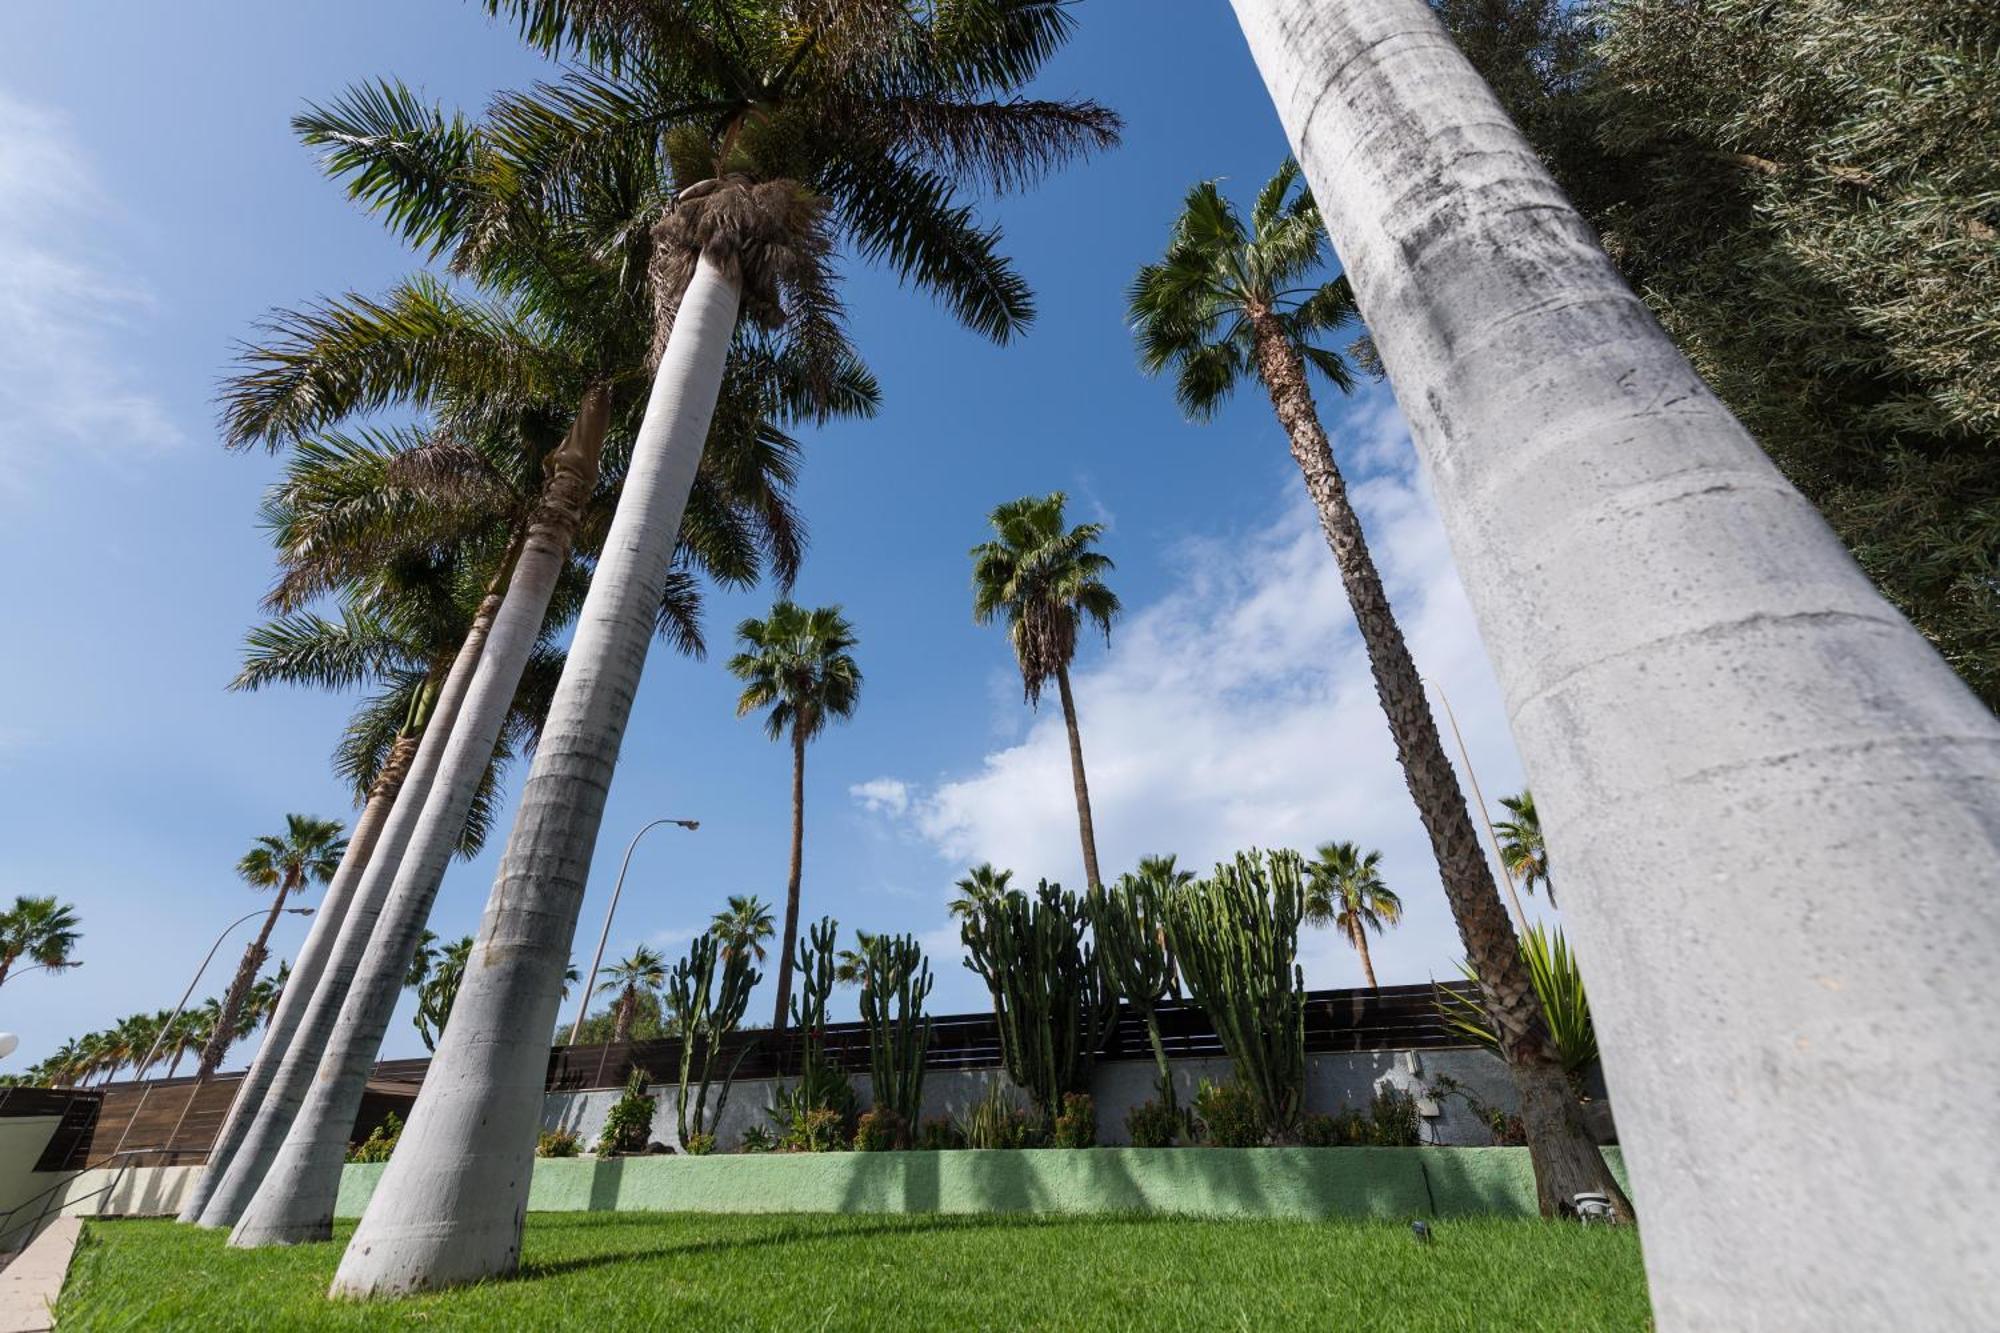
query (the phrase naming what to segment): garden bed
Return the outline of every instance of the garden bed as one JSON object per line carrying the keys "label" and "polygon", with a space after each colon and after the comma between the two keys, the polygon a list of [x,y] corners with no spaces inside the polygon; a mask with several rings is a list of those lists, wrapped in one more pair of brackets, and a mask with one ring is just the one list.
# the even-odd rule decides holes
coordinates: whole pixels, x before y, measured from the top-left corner
{"label": "garden bed", "polygon": [[178,1328],[213,1330],[403,1326],[525,1329],[720,1328],[1280,1328],[1625,1330],[1650,1326],[1636,1231],[1492,1219],[1437,1222],[1430,1244],[1418,1244],[1406,1224],[1111,1219],[539,1214],[528,1219],[521,1277],[383,1306],[330,1303],[324,1296],[352,1224],[338,1224],[335,1242],[267,1250],[229,1250],[223,1234],[159,1221],[91,1222],[57,1315],[62,1330]]}
{"label": "garden bed", "polygon": [[[861,1152],[545,1159],[536,1162],[528,1208],[540,1212],[648,1211],[726,1213],[984,1214],[989,1213],[1138,1214],[1309,1219],[1496,1216],[1533,1217],[1538,1210],[1528,1150],[1516,1148],[1099,1148],[916,1152]],[[337,1216],[358,1217],[383,1169],[377,1164],[353,1164],[344,1171]],[[1614,1171],[1624,1178],[1616,1148],[1605,1151]]]}

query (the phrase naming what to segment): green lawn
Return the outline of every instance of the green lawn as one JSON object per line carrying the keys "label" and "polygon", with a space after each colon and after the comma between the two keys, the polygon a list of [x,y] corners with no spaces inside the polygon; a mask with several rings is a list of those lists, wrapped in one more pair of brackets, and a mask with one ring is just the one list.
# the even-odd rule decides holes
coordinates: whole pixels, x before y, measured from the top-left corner
{"label": "green lawn", "polygon": [[1432,1222],[1434,1242],[1421,1246],[1401,1223],[1085,1218],[597,1213],[530,1215],[521,1278],[392,1304],[334,1304],[323,1296],[351,1223],[341,1225],[336,1243],[254,1252],[227,1249],[222,1235],[164,1221],[92,1222],[83,1237],[57,1317],[64,1333],[88,1329],[278,1329],[308,1327],[537,1329],[716,1328],[850,1329],[1177,1328],[1432,1330],[1639,1329],[1650,1326],[1636,1232],[1495,1219]]}

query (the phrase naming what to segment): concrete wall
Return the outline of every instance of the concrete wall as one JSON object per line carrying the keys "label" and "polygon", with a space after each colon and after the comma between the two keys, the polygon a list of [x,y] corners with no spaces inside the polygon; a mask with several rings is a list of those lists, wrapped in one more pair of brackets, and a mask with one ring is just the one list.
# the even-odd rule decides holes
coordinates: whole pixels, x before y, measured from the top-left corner
{"label": "concrete wall", "polygon": [[[1366,1108],[1378,1087],[1389,1086],[1421,1097],[1423,1088],[1445,1074],[1489,1104],[1511,1112],[1515,1105],[1512,1081],[1499,1057],[1478,1049],[1313,1055],[1307,1059],[1306,1111],[1332,1113],[1345,1107]],[[1156,1067],[1151,1061],[1100,1062],[1095,1071],[1092,1094],[1097,1102],[1099,1142],[1109,1147],[1129,1144],[1124,1121],[1130,1109],[1153,1098]],[[1003,1070],[931,1071],[924,1082],[923,1116],[962,1119],[994,1082],[1008,1083]],[[733,1087],[719,1124],[712,1114],[716,1090],[710,1089],[711,1127],[724,1151],[733,1150],[749,1126],[773,1127],[768,1112],[778,1086],[773,1080],[742,1080]],[[566,1128],[581,1134],[587,1151],[595,1144],[611,1104],[622,1094],[614,1089],[549,1094],[545,1105],[544,1129]],[[1458,1097],[1425,1104],[1425,1142],[1445,1146],[1485,1146],[1492,1142],[1486,1128]],[[1232,1061],[1217,1058],[1173,1061],[1177,1095],[1187,1105],[1202,1079],[1221,1081],[1231,1076]],[[674,1109],[675,1083],[651,1085],[657,1105],[653,1138],[678,1149]],[[869,1076],[857,1073],[852,1080],[863,1108],[873,1102]]]}
{"label": "concrete wall", "polygon": [[60,1121],[56,1116],[0,1117],[0,1219],[0,1249],[21,1249],[32,1237],[33,1228],[24,1225],[39,1219],[42,1225],[61,1215],[108,1216],[153,1216],[176,1213],[200,1168],[195,1166],[101,1168],[79,1172],[38,1172],[33,1169]]}
{"label": "concrete wall", "polygon": [[[1479,1215],[1535,1216],[1537,1209],[1532,1166],[1525,1148],[1159,1149],[1118,1149],[795,1154],[543,1160],[536,1163],[528,1206],[533,1212],[620,1211],[895,1213],[1143,1213],[1222,1217],[1387,1219]],[[347,1167],[337,1207],[339,1217],[358,1217],[381,1176],[381,1165]],[[1607,1160],[1622,1182],[1624,1165],[1615,1148],[1606,1150]]]}

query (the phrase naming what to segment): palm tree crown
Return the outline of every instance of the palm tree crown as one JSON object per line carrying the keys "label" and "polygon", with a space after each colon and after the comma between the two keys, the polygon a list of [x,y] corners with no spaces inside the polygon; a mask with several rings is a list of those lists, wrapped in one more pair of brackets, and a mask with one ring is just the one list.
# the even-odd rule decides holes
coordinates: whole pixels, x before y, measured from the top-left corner
{"label": "palm tree crown", "polygon": [[1513,818],[1494,822],[1494,831],[1500,836],[1502,860],[1507,870],[1519,879],[1523,887],[1532,894],[1538,885],[1547,890],[1552,907],[1555,902],[1548,854],[1531,789],[1524,788],[1518,795],[1501,798],[1501,803]]}
{"label": "palm tree crown", "polygon": [[657,990],[665,985],[668,966],[663,954],[645,945],[638,945],[629,956],[610,965],[605,971],[606,979],[596,987],[599,995],[642,990]]}
{"label": "palm tree crown", "polygon": [[1354,300],[1345,277],[1313,281],[1326,259],[1326,233],[1310,192],[1299,188],[1299,166],[1289,158],[1257,195],[1248,225],[1212,180],[1190,189],[1162,260],[1142,267],[1128,291],[1128,304],[1143,367],[1150,375],[1171,368],[1176,372],[1176,396],[1184,411],[1198,419],[1210,417],[1245,374],[1259,370],[1255,331],[1258,321],[1269,318],[1299,356],[1344,392],[1353,386],[1353,375],[1341,355],[1313,341],[1356,320]]}
{"label": "palm tree crown", "polygon": [[778,602],[766,619],[747,618],[738,625],[737,636],[744,648],[727,663],[730,672],[745,683],[736,707],[739,717],[764,707],[766,733],[774,740],[790,735],[799,744],[819,736],[829,720],[852,717],[863,678],[849,650],[857,643],[853,628],[838,606],[807,609],[787,600]]}
{"label": "palm tree crown", "polygon": [[767,952],[764,942],[776,932],[770,906],[754,895],[730,895],[725,909],[713,915],[711,929],[722,943],[724,958],[734,957],[738,952],[746,952],[760,965],[766,960]]}
{"label": "palm tree crown", "polygon": [[1403,909],[1399,897],[1384,883],[1379,871],[1380,851],[1362,852],[1354,842],[1342,841],[1323,844],[1317,849],[1317,858],[1307,864],[1308,882],[1304,910],[1305,919],[1315,925],[1332,924],[1347,936],[1361,957],[1370,988],[1377,984],[1365,934],[1371,930],[1378,933],[1400,921]]}
{"label": "palm tree crown", "polygon": [[4,980],[16,961],[23,957],[31,958],[34,964],[54,973],[76,965],[73,952],[80,940],[79,922],[74,905],[60,903],[55,896],[20,895],[12,907],[0,913],[0,982]]}
{"label": "palm tree crown", "polygon": [[949,915],[961,921],[972,921],[988,906],[997,901],[1007,892],[1009,882],[1014,872],[1010,869],[996,869],[989,861],[970,868],[967,874],[956,882],[957,895],[948,904]]}
{"label": "palm tree crown", "polygon": [[254,888],[296,890],[312,882],[327,883],[336,871],[346,845],[341,822],[288,813],[285,834],[260,836],[238,863],[238,874]]}
{"label": "palm tree crown", "polygon": [[1087,618],[1108,638],[1121,602],[1102,579],[1114,566],[1110,558],[1092,549],[1104,531],[1100,523],[1065,526],[1065,493],[1055,492],[1043,497],[1025,497],[995,507],[989,518],[997,537],[972,548],[975,623],[987,624],[1004,614],[1029,703],[1038,703],[1043,686],[1067,669],[1074,656],[1079,628]]}

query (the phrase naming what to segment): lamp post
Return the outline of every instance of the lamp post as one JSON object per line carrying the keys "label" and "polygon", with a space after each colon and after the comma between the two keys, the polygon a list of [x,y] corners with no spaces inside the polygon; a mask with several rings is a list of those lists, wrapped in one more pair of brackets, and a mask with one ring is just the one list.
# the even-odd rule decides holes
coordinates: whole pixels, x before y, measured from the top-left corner
{"label": "lamp post", "polygon": [[1502,850],[1485,801],[1448,697],[1442,688],[1435,680],[1425,677],[1424,681],[1437,695],[1444,708],[1481,816],[1494,850],[1520,929],[1526,933],[1529,923],[1517,894],[1513,874]]}
{"label": "lamp post", "polygon": [[578,1042],[582,1025],[588,1012],[589,1001],[607,942],[612,920],[622,892],[622,885],[634,852],[642,836],[654,827],[670,823],[691,831],[699,829],[699,821],[691,819],[661,818],[644,825],[632,838],[624,855],[599,940],[583,989],[579,1009],[567,1044],[574,1045]]}
{"label": "lamp post", "polygon": [[38,970],[48,970],[54,972],[61,972],[84,966],[83,960],[72,960],[57,964],[38,964],[25,968],[10,972],[6,980],[11,981]]}
{"label": "lamp post", "polygon": [[[151,1066],[205,971],[226,937],[239,926],[265,914],[261,908],[244,915],[226,926],[217,936],[168,1019],[160,1027],[151,1048],[135,1069],[144,1070]],[[113,1156],[123,1149],[124,1143],[150,1094],[152,1083],[148,1081],[113,1150]],[[308,907],[283,908],[284,913],[305,916],[312,915],[315,909]],[[190,1092],[190,1104],[194,1094]]]}

